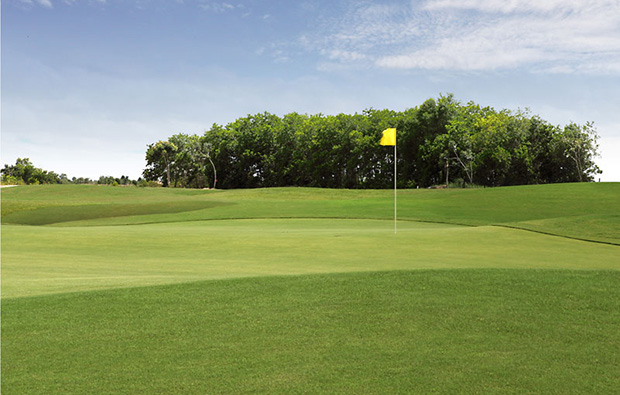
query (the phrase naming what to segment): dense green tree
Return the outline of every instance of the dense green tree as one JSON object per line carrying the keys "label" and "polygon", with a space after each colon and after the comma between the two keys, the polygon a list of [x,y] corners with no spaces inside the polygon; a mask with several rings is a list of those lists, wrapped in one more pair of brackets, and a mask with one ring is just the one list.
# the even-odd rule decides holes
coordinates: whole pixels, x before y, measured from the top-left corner
{"label": "dense green tree", "polygon": [[559,132],[559,128],[550,124],[537,116],[533,116],[528,119],[528,130],[527,134],[528,142],[528,149],[531,160],[531,165],[533,176],[532,183],[542,183],[555,182],[551,180],[557,180],[556,174],[558,173],[557,166],[554,161],[552,145],[556,134]]}
{"label": "dense green tree", "polygon": [[275,150],[273,156],[273,163],[274,171],[270,176],[269,182],[273,185],[292,186],[303,184],[303,166],[307,152],[302,144],[300,144],[300,137],[303,132],[303,126],[309,117],[295,113],[291,113],[284,116],[276,131],[278,131],[274,137]]}
{"label": "dense green tree", "polygon": [[438,100],[428,99],[420,107],[404,111],[402,125],[397,126],[400,141],[399,145],[403,163],[400,167],[405,171],[403,180],[407,179],[410,186],[417,185],[431,185],[440,183],[440,178],[445,162],[445,158],[452,155],[448,155],[448,148],[442,146],[446,143],[441,141],[442,148],[438,149],[432,145],[439,144],[441,140],[435,141],[439,136],[446,135],[451,120],[455,117],[458,105],[452,94],[445,96],[440,96]]}
{"label": "dense green tree", "polygon": [[[210,147],[210,157],[214,164],[216,169],[224,169],[217,174],[217,184],[224,188],[235,188],[237,185],[237,177],[233,168],[233,164],[237,159],[236,148],[236,144],[233,133],[220,125],[214,124],[211,129],[207,130],[201,138],[201,143],[205,146]],[[216,180],[211,180],[212,185],[216,184]]]}
{"label": "dense green tree", "polygon": [[566,181],[570,182],[577,181],[593,181],[594,175],[602,173],[593,160],[598,156],[598,135],[591,122],[581,126],[574,123],[567,124],[561,133],[556,134],[553,143],[558,161],[562,164],[561,168],[563,171],[562,178]]}
{"label": "dense green tree", "polygon": [[29,158],[18,158],[13,166],[5,164],[3,169],[0,171],[2,174],[3,182],[9,183],[28,184],[32,185],[43,184],[54,184],[61,183],[61,179],[59,175],[52,171],[46,171],[33,165]]}
{"label": "dense green tree", "polygon": [[149,145],[148,147],[146,155],[147,168],[144,170],[143,174],[147,181],[156,181],[161,179],[165,176],[164,182],[166,187],[171,185],[172,165],[178,150],[177,146],[169,141],[157,141],[159,142]]}
{"label": "dense green tree", "polygon": [[474,165],[477,183],[484,185],[493,186],[507,185],[511,184],[508,179],[509,171],[511,167],[512,158],[513,140],[516,134],[511,116],[508,112],[503,111],[498,113],[494,112],[477,120],[472,138],[473,138]]}
{"label": "dense green tree", "polygon": [[173,156],[172,163],[174,163],[171,172],[171,181],[173,186],[201,188],[205,187],[205,155],[203,146],[198,135],[177,134],[170,137],[168,141],[176,147]]}
{"label": "dense green tree", "polygon": [[[147,152],[147,165],[144,174],[146,180],[162,180],[165,185],[183,187],[202,187],[210,185],[226,188],[245,188],[283,186],[308,186],[338,188],[391,188],[394,177],[394,160],[397,160],[399,187],[428,187],[446,182],[448,170],[451,178],[471,184],[490,186],[577,181],[589,181],[599,170],[593,161],[597,154],[597,135],[591,124],[582,125],[570,124],[562,129],[524,111],[497,110],[470,102],[462,105],[451,95],[427,100],[419,106],[401,111],[368,109],[359,114],[311,115],[292,113],[280,117],[266,112],[240,118],[224,126],[215,124],[201,136],[182,134],[173,135],[168,140],[149,145]],[[379,146],[381,131],[391,127],[397,128],[397,159],[393,154],[393,148]]]}

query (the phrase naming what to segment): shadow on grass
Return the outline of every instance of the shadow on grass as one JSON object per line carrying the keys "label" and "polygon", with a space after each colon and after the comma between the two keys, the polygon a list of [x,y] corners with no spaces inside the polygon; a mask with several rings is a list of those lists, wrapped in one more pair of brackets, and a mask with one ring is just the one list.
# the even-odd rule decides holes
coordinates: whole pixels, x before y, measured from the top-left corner
{"label": "shadow on grass", "polygon": [[176,213],[193,211],[229,205],[232,203],[213,201],[164,201],[166,202],[131,204],[98,204],[61,206],[45,207],[33,210],[23,211],[18,212],[8,215],[3,218],[3,223],[27,225],[47,225],[65,222],[117,217]]}

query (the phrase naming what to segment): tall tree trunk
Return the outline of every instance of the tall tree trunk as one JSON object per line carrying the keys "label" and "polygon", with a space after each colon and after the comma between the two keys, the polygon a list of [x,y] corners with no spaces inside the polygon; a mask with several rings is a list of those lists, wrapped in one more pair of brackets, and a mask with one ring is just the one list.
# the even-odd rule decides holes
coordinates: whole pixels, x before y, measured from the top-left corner
{"label": "tall tree trunk", "polygon": [[214,177],[213,188],[214,190],[216,187],[217,179],[217,175],[216,168],[213,162],[209,156],[208,159],[210,162],[213,168],[214,173]]}
{"label": "tall tree trunk", "polygon": [[167,186],[170,187],[171,185],[171,176],[170,167],[170,163],[168,162],[166,166],[167,180]]}

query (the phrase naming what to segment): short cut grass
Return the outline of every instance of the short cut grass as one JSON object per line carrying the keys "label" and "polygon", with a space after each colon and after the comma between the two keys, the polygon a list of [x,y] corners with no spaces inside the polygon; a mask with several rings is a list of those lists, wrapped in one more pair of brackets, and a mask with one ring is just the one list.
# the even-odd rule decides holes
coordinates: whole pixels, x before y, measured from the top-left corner
{"label": "short cut grass", "polygon": [[620,183],[551,185],[469,190],[400,190],[398,233],[393,235],[393,192],[287,188],[223,191],[75,186],[29,186],[2,190],[2,394],[304,393],[563,393],[614,393],[620,386],[620,218]]}

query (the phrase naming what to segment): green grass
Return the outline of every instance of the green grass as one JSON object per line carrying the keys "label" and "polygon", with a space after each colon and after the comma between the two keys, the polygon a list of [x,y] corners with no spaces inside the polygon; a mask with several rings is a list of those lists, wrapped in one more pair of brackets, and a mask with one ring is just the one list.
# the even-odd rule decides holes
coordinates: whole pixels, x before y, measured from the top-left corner
{"label": "green grass", "polygon": [[385,220],[265,219],[204,221],[126,226],[84,227],[40,227],[3,225],[3,298],[39,294],[170,283],[207,279],[293,274],[446,268],[519,268],[618,269],[618,247],[584,242],[518,230],[485,226],[471,227],[429,223],[400,222],[398,235],[393,235],[393,222]]}
{"label": "green grass", "polygon": [[620,198],[620,184],[597,183],[462,190],[400,190],[398,234],[393,234],[393,191],[359,191],[298,188],[222,191],[66,186],[20,187],[2,190],[2,394],[169,393],[613,393],[620,385]]}
{"label": "green grass", "polygon": [[[255,190],[213,191],[156,188],[119,188],[100,186],[79,186],[45,186],[12,188],[2,192],[2,223],[72,226],[116,225],[240,218],[345,218],[388,219],[393,217],[392,190],[329,190],[306,188],[279,188]],[[587,184],[559,184],[486,189],[410,190],[399,191],[398,202],[399,219],[405,220],[440,222],[474,225],[507,225],[544,231],[554,234],[620,244],[620,233],[617,227],[620,208],[620,183],[591,183]],[[602,225],[595,224],[597,231],[589,233],[580,223],[593,220],[606,222]]]}
{"label": "green grass", "polygon": [[618,390],[620,358],[620,274],[616,271],[454,270],[448,271],[386,272],[231,280],[28,298],[9,299],[3,302],[3,394],[38,394],[271,393],[280,394],[309,393],[511,393],[612,394]]}

